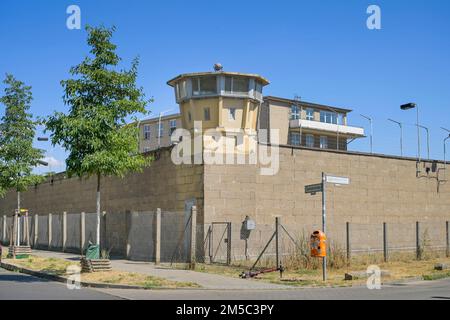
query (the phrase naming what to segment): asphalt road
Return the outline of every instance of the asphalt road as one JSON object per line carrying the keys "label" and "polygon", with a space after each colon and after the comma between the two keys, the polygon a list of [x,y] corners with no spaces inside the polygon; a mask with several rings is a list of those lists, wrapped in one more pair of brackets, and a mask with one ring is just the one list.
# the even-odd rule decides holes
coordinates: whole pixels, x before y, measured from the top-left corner
{"label": "asphalt road", "polygon": [[450,279],[436,281],[421,281],[391,285],[385,285],[379,290],[370,290],[365,287],[325,288],[301,289],[277,290],[224,290],[220,291],[214,290],[156,290],[152,291],[142,290],[119,290],[115,289],[101,290],[104,292],[127,299],[150,299],[155,300],[159,299],[170,300],[262,300],[435,300],[450,300]]}
{"label": "asphalt road", "polygon": [[24,274],[11,272],[0,268],[0,301],[3,300],[96,300],[100,299],[102,300],[119,299],[121,298],[106,293],[86,288],[70,290],[62,283],[45,280]]}
{"label": "asphalt road", "polygon": [[365,287],[300,289],[276,290],[141,290],[119,289],[91,289],[83,288],[79,290],[69,290],[64,284],[50,281],[19,273],[15,273],[0,269],[0,300],[6,300],[10,299],[17,300],[35,299],[40,300],[75,300],[79,299],[90,300],[130,299],[153,300],[319,300],[401,300],[450,300],[450,279],[435,281],[421,281],[391,285],[385,285],[379,290],[370,290]]}

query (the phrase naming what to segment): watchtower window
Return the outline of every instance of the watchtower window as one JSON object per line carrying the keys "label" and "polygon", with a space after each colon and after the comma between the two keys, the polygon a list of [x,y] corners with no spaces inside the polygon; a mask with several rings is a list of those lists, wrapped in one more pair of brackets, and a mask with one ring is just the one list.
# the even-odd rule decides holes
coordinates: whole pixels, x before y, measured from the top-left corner
{"label": "watchtower window", "polygon": [[212,94],[216,94],[217,92],[217,85],[216,76],[207,76],[203,77],[200,77],[192,78],[192,94],[195,96]]}
{"label": "watchtower window", "polygon": [[249,79],[244,77],[226,77],[225,80],[225,90],[226,92],[243,93],[247,93],[249,90]]}

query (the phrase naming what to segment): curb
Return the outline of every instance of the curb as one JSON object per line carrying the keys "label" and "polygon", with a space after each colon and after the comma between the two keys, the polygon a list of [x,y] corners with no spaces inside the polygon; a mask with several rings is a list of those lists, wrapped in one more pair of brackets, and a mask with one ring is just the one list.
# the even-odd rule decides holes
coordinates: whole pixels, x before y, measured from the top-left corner
{"label": "curb", "polygon": [[[80,281],[80,286],[87,288],[115,289],[128,289],[151,290],[180,290],[178,289],[187,290],[200,290],[203,288],[183,288],[163,287],[147,288],[140,286],[134,285],[112,284],[98,283],[90,282],[86,282]],[[9,271],[22,273],[44,279],[63,283],[67,283],[68,278],[61,276],[33,270],[18,266],[13,264],[8,264],[1,261],[0,267]]]}

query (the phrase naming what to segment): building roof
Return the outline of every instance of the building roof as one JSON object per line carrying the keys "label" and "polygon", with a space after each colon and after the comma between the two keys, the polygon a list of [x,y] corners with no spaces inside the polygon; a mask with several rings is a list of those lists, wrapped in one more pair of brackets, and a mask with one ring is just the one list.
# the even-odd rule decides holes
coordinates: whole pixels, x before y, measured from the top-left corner
{"label": "building roof", "polygon": [[167,84],[173,87],[176,83],[183,79],[191,77],[201,76],[216,75],[240,76],[252,78],[256,78],[258,80],[264,85],[268,85],[270,82],[265,78],[257,74],[250,74],[234,72],[229,72],[219,71],[217,72],[205,72],[189,73],[181,74],[174,78],[168,81]]}
{"label": "building roof", "polygon": [[314,108],[323,109],[334,110],[337,112],[348,113],[353,111],[353,110],[345,108],[338,107],[325,105],[323,104],[318,104],[299,100],[301,101],[290,99],[272,96],[265,96],[264,98],[265,102],[266,100],[270,100],[288,103],[293,104],[298,103],[299,105]]}
{"label": "building roof", "polygon": [[[181,114],[179,113],[175,113],[173,114],[165,115],[161,117],[161,119],[162,121],[170,119],[179,118],[181,117]],[[159,121],[159,116],[148,118],[139,120],[141,124],[143,123],[150,122]]]}

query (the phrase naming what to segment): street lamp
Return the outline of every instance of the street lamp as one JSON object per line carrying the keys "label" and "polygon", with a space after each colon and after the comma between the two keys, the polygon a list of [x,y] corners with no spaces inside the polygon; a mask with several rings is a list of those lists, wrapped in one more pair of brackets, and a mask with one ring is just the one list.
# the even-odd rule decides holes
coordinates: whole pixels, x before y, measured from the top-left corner
{"label": "street lamp", "polygon": [[400,106],[401,110],[407,110],[411,109],[416,108],[417,116],[417,121],[416,126],[417,124],[418,145],[418,159],[419,163],[421,159],[420,144],[420,136],[419,117],[419,107],[414,103],[408,103]]}
{"label": "street lamp", "polygon": [[429,136],[430,138],[429,133],[429,129],[427,127],[420,125],[417,126],[419,127],[426,130],[427,136],[427,152],[428,160],[430,160],[430,146],[429,141],[430,143],[429,139],[430,141]]}
{"label": "street lamp", "polygon": [[388,121],[390,121],[399,125],[400,129],[400,147],[401,155],[403,158],[403,125],[402,123],[392,119],[388,119]]}
{"label": "street lamp", "polygon": [[370,134],[370,152],[373,153],[373,120],[372,118],[362,114],[360,114],[360,116],[366,119],[370,122],[371,133]]}
{"label": "street lamp", "polygon": [[161,124],[162,126],[161,121],[162,115],[166,113],[170,112],[174,109],[168,109],[170,110],[166,110],[159,113],[158,130],[158,148],[162,147],[161,146]]}
{"label": "street lamp", "polygon": [[444,181],[446,178],[446,170],[447,166],[446,157],[446,144],[448,139],[450,139],[450,130],[449,130],[445,128],[441,127],[442,130],[443,128],[443,130],[448,132],[449,134],[444,140]]}

